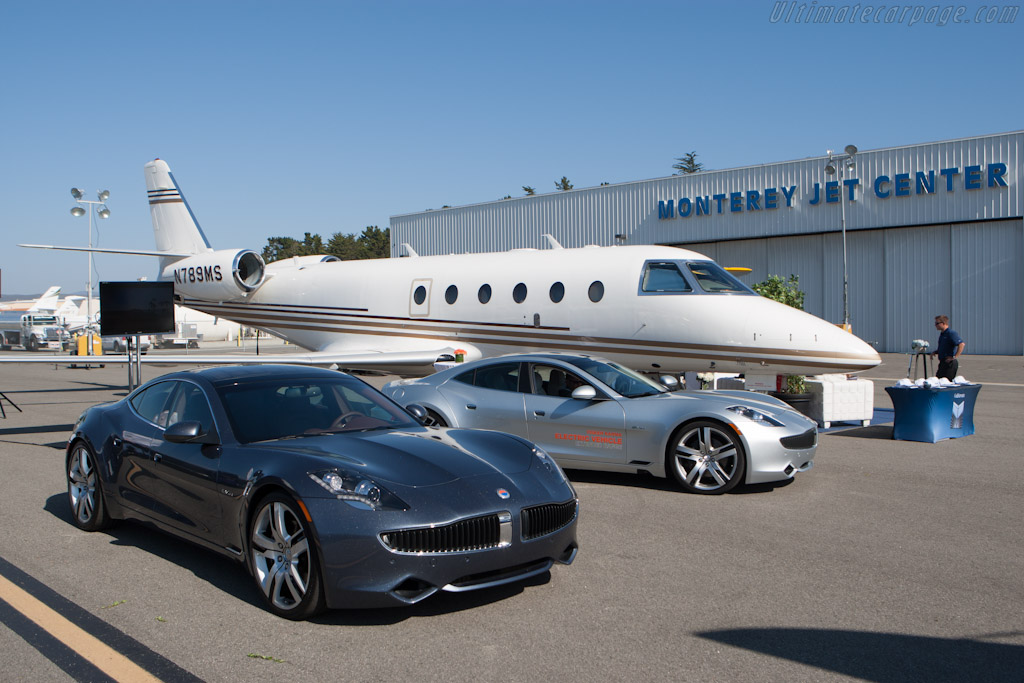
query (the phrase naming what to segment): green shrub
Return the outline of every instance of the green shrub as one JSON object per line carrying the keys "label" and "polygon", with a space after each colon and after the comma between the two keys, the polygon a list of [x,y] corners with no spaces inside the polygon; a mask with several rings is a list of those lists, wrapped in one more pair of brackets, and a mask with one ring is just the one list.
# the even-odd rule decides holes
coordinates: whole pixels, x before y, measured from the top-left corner
{"label": "green shrub", "polygon": [[752,289],[762,296],[798,309],[803,311],[805,293],[799,289],[799,277],[791,274],[787,281],[777,275],[771,275],[764,281],[753,285]]}

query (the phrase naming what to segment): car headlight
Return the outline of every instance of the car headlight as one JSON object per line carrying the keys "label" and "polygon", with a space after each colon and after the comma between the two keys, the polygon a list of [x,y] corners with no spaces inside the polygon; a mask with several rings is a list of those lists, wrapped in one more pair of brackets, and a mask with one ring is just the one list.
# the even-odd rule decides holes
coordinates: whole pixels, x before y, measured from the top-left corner
{"label": "car headlight", "polygon": [[309,474],[310,478],[338,499],[349,503],[356,507],[375,510],[384,508],[405,510],[409,507],[399,498],[369,478],[358,475],[336,470],[329,470]]}
{"label": "car headlight", "polygon": [[738,405],[726,408],[729,411],[735,413],[752,421],[753,422],[767,426],[780,427],[785,425],[782,422],[767,414],[746,406]]}
{"label": "car headlight", "polygon": [[538,446],[534,445],[532,449],[534,456],[538,458],[543,467],[548,471],[554,471],[559,469],[553,458],[548,453]]}
{"label": "car headlight", "polygon": [[552,473],[572,489],[575,495],[575,491],[565,474],[557,463],[548,453],[538,446],[534,445],[532,451],[534,455],[538,459],[542,466],[547,472]]}

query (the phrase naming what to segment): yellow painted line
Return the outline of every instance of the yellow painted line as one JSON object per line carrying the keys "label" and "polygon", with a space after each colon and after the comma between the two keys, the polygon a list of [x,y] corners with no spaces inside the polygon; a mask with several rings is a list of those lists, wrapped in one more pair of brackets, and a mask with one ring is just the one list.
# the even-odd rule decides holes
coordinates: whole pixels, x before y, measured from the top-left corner
{"label": "yellow painted line", "polygon": [[4,577],[0,575],[0,598],[112,678],[125,683],[144,682],[156,682],[160,680],[123,655],[114,650],[98,639],[82,629]]}

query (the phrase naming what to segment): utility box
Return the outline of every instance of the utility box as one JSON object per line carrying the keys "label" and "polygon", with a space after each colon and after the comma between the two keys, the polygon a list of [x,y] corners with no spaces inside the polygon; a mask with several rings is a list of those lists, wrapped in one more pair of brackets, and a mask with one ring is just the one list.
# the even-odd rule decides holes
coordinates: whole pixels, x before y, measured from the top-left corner
{"label": "utility box", "polygon": [[[78,337],[77,339],[76,354],[80,356],[94,355],[98,356],[103,354],[101,338],[97,335],[86,334]],[[91,339],[92,345],[92,354],[89,353],[89,343]]]}

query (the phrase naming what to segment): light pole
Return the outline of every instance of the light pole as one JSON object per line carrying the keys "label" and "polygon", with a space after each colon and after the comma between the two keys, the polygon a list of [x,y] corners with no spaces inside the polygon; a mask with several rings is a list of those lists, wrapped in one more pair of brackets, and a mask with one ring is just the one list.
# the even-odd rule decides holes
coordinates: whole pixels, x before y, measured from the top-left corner
{"label": "light pole", "polygon": [[843,184],[842,179],[845,171],[853,171],[856,166],[854,157],[858,151],[857,147],[851,144],[844,148],[844,154],[839,155],[827,149],[828,161],[824,169],[827,175],[839,175],[839,199],[841,206],[841,224],[843,255],[843,329],[852,333],[849,316],[848,291],[848,271],[847,248],[845,217],[845,200],[843,196]]}
{"label": "light pole", "polygon": [[[93,351],[91,338],[94,323],[92,302],[93,298],[93,284],[92,280],[93,268],[92,236],[93,232],[93,225],[92,218],[94,211],[100,220],[110,217],[110,211],[105,204],[110,194],[108,190],[98,191],[96,201],[83,199],[84,194],[79,188],[72,188],[71,193],[78,205],[69,210],[74,217],[80,217],[88,213],[89,218],[88,227],[88,278],[86,330],[87,334],[87,354],[92,355]],[[86,204],[88,208],[82,208],[81,204]]]}

